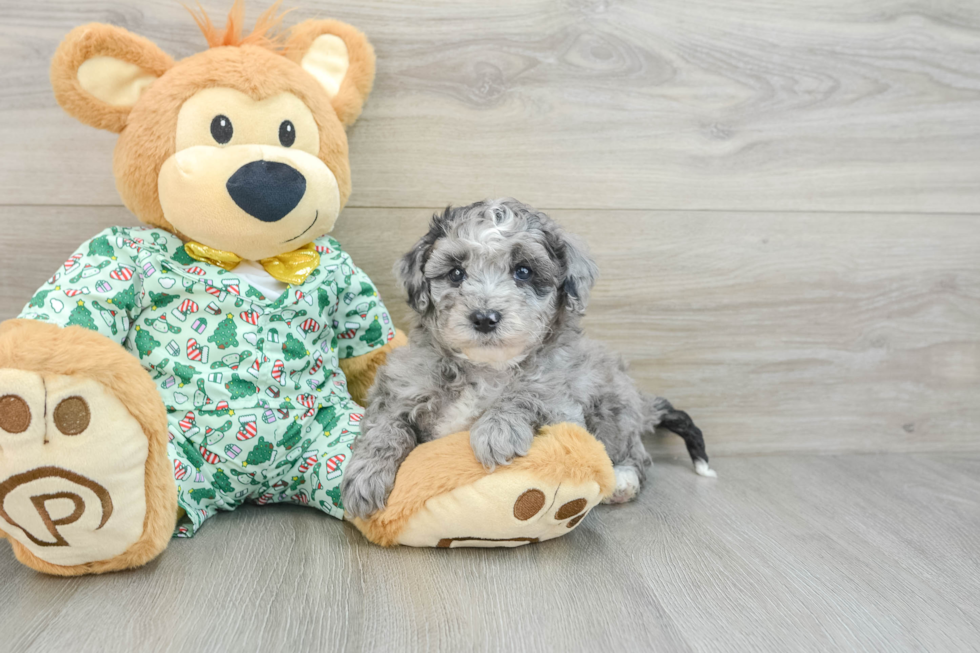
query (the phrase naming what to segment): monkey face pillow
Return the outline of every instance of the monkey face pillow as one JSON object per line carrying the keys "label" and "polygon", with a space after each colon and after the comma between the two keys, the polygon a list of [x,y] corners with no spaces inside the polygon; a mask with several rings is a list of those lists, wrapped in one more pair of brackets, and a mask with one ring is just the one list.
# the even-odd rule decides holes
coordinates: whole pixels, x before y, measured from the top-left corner
{"label": "monkey face pillow", "polygon": [[[352,190],[345,128],[356,120],[372,86],[376,58],[364,34],[336,20],[308,20],[279,37],[274,7],[262,15],[251,34],[242,35],[243,6],[237,1],[224,29],[215,28],[206,15],[195,16],[210,48],[176,63],[149,40],[112,25],[90,24],[71,31],[56,51],[50,73],[56,99],[67,112],[85,124],[118,133],[113,170],[122,201],[146,226],[109,228],[81,245],[30,300],[19,317],[0,324],[0,528],[21,563],[58,576],[97,573],[141,566],[161,553],[173,537],[191,537],[211,516],[244,504],[300,503],[342,520],[341,478],[356,448],[364,396],[388,350],[404,343],[373,284],[329,234]],[[386,509],[354,524],[374,543],[425,546],[511,546],[554,537],[572,529],[541,497],[586,499],[586,512],[611,490],[613,471],[601,445],[577,426],[556,425],[541,436],[526,458],[491,473],[474,461],[465,432],[419,447],[403,463]]]}

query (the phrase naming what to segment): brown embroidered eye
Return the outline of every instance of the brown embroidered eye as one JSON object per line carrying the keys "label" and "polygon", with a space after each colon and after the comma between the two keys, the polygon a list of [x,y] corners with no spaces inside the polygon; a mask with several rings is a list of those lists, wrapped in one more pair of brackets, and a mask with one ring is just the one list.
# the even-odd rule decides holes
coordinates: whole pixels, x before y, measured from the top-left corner
{"label": "brown embroidered eye", "polygon": [[222,115],[218,115],[213,118],[210,128],[212,136],[217,143],[224,144],[228,143],[231,139],[233,134],[233,127],[229,117]]}
{"label": "brown embroidered eye", "polygon": [[288,148],[294,144],[296,136],[295,128],[292,122],[288,120],[281,122],[279,130],[279,138],[281,145]]}

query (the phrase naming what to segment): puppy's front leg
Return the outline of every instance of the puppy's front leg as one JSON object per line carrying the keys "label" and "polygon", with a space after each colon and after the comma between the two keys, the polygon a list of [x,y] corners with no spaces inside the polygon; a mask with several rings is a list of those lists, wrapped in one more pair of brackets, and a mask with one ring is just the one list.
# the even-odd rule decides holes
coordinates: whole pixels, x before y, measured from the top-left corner
{"label": "puppy's front leg", "polygon": [[357,439],[341,485],[342,502],[347,513],[357,517],[365,518],[384,507],[395,482],[395,478],[400,465],[416,445],[416,437],[413,429],[406,421],[391,413],[381,413],[365,425],[362,435]]}
{"label": "puppy's front leg", "polygon": [[507,465],[514,457],[526,455],[532,444],[538,412],[525,397],[521,400],[502,400],[488,410],[475,422],[470,431],[471,447],[478,460],[488,469],[492,470],[498,465]]}

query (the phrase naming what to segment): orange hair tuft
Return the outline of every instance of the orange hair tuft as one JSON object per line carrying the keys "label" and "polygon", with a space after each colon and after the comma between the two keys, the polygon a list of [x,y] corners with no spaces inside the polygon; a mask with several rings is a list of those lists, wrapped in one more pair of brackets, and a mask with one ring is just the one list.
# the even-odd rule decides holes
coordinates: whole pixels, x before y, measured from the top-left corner
{"label": "orange hair tuft", "polygon": [[245,12],[244,0],[235,0],[229,12],[226,26],[222,29],[216,28],[205,11],[198,3],[199,14],[189,7],[184,6],[192,16],[205,37],[209,47],[255,45],[277,51],[282,49],[281,35],[277,31],[284,17],[291,9],[277,13],[283,0],[278,0],[259,16],[251,33],[242,36]]}

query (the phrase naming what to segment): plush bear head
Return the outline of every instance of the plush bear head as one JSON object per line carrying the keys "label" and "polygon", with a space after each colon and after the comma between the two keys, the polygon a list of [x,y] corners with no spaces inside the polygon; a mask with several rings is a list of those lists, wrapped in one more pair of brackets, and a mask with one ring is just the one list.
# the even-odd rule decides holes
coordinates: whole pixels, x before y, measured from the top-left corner
{"label": "plush bear head", "polygon": [[374,52],[362,32],[333,20],[309,20],[295,26],[285,39],[273,34],[282,17],[276,15],[278,3],[261,15],[252,34],[242,36],[243,2],[236,0],[224,29],[216,29],[205,14],[194,15],[211,48],[176,63],[152,42],[116,26],[92,23],[73,30],[60,45],[52,62],[51,77],[58,104],[82,123],[119,133],[114,158],[116,185],[124,203],[141,221],[204,245],[255,261],[295,250],[330,232],[351,191],[346,128],[356,120],[373,83],[375,64]]}

